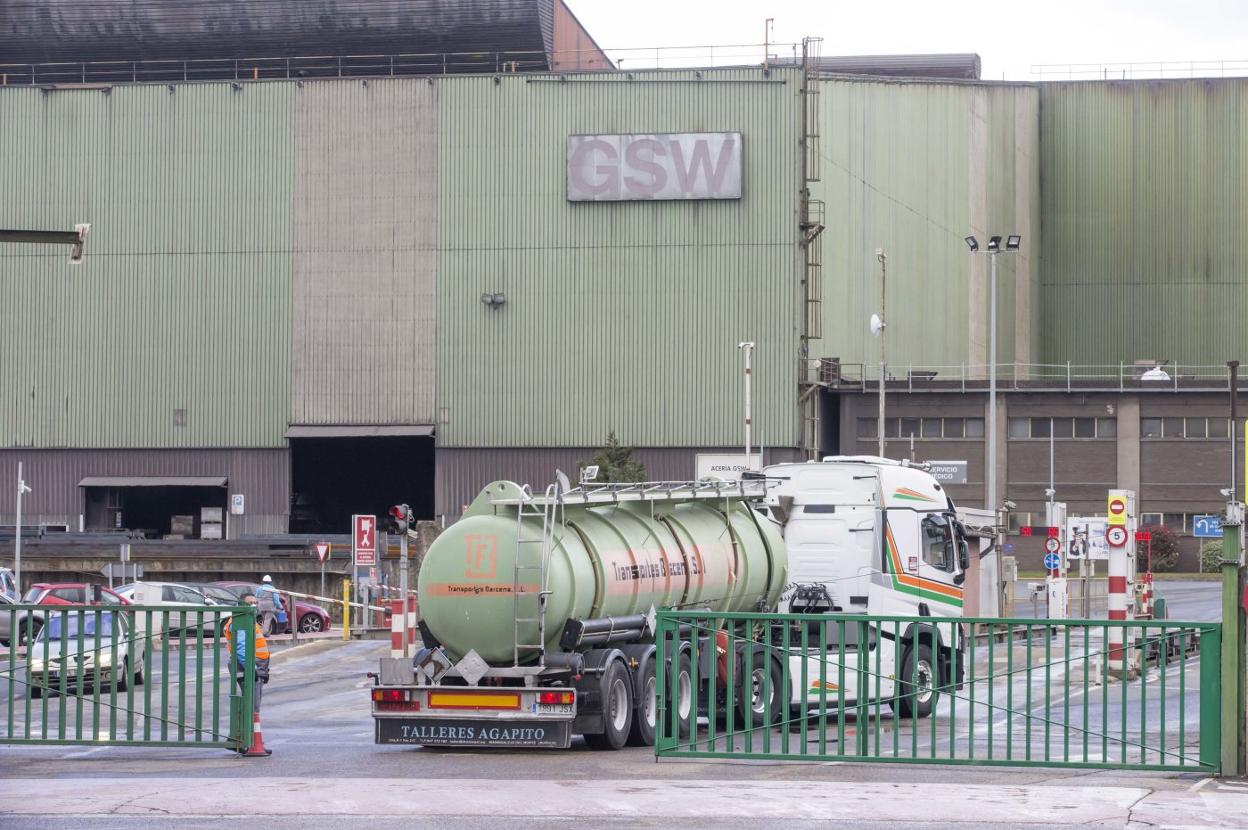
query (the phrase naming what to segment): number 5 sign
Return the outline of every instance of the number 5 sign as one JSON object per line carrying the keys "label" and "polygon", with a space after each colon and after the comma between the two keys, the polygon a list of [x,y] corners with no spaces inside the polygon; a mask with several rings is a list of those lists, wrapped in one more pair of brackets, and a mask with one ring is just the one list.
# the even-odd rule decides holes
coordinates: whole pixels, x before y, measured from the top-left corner
{"label": "number 5 sign", "polygon": [[377,543],[376,536],[377,520],[375,515],[357,515],[352,518],[353,536],[352,543],[354,566],[376,566],[376,549]]}

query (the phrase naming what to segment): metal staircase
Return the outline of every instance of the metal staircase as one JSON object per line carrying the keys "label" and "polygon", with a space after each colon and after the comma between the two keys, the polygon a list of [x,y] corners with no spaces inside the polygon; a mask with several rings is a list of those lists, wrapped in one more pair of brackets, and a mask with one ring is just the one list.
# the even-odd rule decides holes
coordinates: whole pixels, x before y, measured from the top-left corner
{"label": "metal staircase", "polygon": [[[561,518],[556,485],[552,484],[547,489],[545,497],[540,499],[529,498],[516,500],[516,547],[514,559],[513,593],[514,614],[513,645],[513,667],[518,667],[535,653],[539,669],[544,664],[545,646],[545,622],[547,599],[550,592],[547,579],[549,558],[553,549],[553,536],[556,520]],[[537,630],[536,642],[524,642],[521,630],[528,624],[536,624]],[[527,530],[526,518],[533,519],[541,518],[541,534],[535,538]]]}

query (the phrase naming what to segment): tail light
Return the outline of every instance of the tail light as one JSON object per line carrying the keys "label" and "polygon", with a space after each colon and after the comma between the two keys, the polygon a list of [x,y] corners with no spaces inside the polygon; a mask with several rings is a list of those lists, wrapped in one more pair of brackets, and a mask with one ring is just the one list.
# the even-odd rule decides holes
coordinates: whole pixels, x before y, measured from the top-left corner
{"label": "tail light", "polygon": [[377,702],[399,702],[407,700],[407,695],[403,690],[395,689],[375,689],[372,693],[372,699]]}
{"label": "tail light", "polygon": [[548,691],[539,693],[539,698],[538,702],[541,704],[572,704],[575,699],[575,691]]}

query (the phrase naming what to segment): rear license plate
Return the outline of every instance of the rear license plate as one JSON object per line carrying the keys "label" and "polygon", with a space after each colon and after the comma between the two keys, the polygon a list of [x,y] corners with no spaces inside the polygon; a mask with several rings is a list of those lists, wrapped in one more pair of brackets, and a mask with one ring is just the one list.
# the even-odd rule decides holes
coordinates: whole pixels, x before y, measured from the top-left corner
{"label": "rear license plate", "polygon": [[459,719],[430,719],[376,718],[376,744],[403,744],[435,746],[553,747],[566,748],[570,742],[570,723],[555,723],[536,721],[483,722]]}
{"label": "rear license plate", "polygon": [[533,711],[537,714],[566,715],[571,716],[573,713],[572,705],[568,704],[548,704],[536,703]]}

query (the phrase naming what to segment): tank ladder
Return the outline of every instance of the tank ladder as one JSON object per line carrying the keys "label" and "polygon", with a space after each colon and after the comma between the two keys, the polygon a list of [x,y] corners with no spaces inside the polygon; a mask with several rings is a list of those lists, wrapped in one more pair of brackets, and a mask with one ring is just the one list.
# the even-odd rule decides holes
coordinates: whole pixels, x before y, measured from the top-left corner
{"label": "tank ladder", "polygon": [[[518,502],[516,512],[516,543],[513,585],[513,667],[519,667],[529,657],[536,653],[538,667],[544,666],[545,642],[545,619],[547,599],[550,593],[548,582],[548,566],[553,547],[554,528],[559,516],[560,504],[556,485],[551,484],[546,491],[545,498],[540,500],[528,499]],[[523,642],[522,629],[528,624],[536,624],[537,630],[536,642]],[[541,534],[535,538],[527,529],[526,519],[536,519],[541,517]]]}

